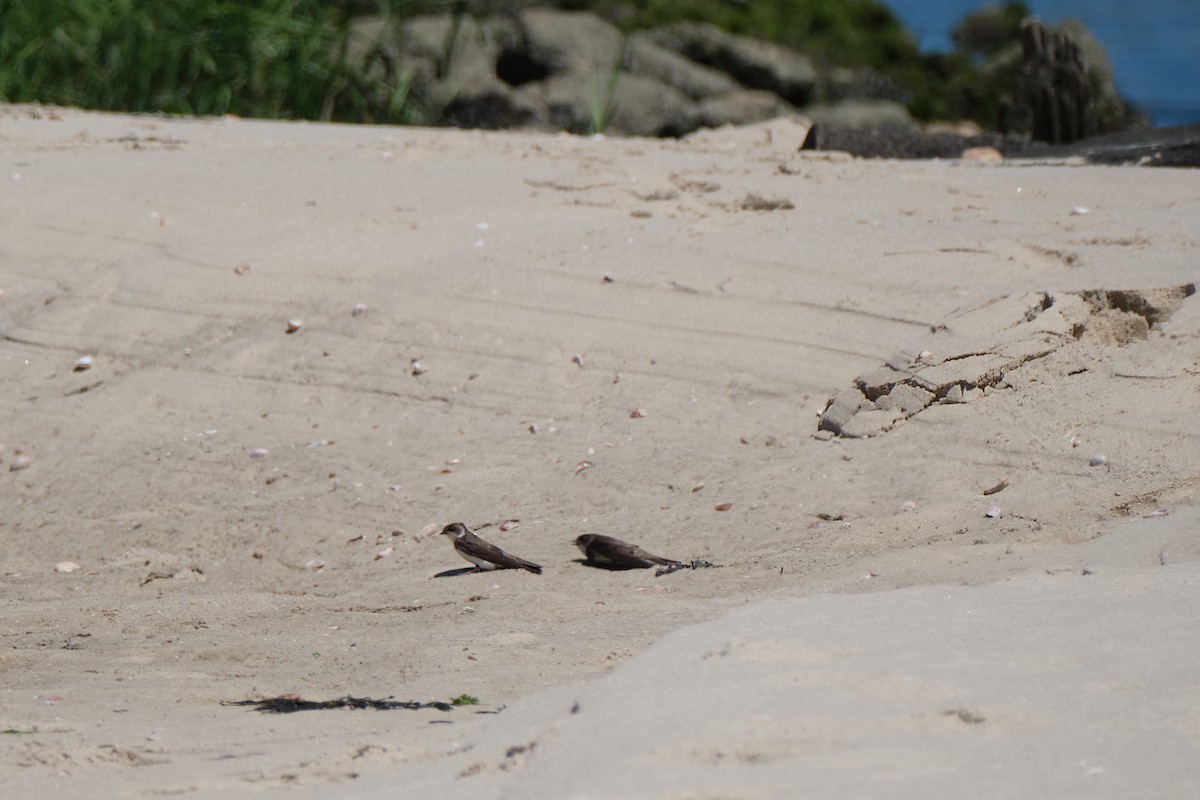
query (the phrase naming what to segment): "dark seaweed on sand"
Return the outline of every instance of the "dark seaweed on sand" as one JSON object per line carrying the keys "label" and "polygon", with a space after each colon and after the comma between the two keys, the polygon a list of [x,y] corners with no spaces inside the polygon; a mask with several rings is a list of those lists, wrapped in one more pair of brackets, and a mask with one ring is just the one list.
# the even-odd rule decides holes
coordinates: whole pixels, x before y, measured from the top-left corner
{"label": "dark seaweed on sand", "polygon": [[300,711],[337,709],[414,710],[429,708],[447,712],[452,710],[452,704],[439,701],[424,703],[417,701],[399,701],[388,698],[382,700],[348,695],[334,700],[320,701],[307,700],[293,696],[283,696],[256,700],[222,701],[220,705],[231,706],[249,706],[260,712],[269,713],[292,713]]}

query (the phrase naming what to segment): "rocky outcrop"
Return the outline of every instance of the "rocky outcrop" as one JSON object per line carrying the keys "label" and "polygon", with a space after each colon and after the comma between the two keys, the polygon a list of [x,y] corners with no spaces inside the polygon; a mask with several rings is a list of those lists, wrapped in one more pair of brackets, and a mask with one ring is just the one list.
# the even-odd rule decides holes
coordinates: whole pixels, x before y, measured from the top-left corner
{"label": "rocky outcrop", "polygon": [[733,35],[707,24],[684,23],[642,34],[644,38],[691,61],[722,73],[741,85],[773,93],[796,107],[801,107],[817,100],[818,74],[810,59],[787,48],[770,43]]}
{"label": "rocky outcrop", "polygon": [[997,54],[987,67],[1007,91],[999,111],[998,126],[1002,132],[1031,136],[1036,141],[1052,144],[1066,144],[1090,137],[1138,126],[1140,116],[1122,100],[1117,92],[1111,66],[1102,47],[1083,25],[1068,23],[1054,29],[1046,28],[1037,18],[1028,18],[1020,26],[1020,46]]}
{"label": "rocky outcrop", "polygon": [[[843,70],[822,78],[809,59],[788,49],[729,34],[706,25],[680,25],[657,31],[626,35],[595,15],[540,8],[493,16],[434,15],[412,18],[391,29],[380,18],[357,18],[353,40],[360,59],[395,82],[406,82],[411,100],[420,108],[424,123],[477,128],[528,128],[585,134],[598,132],[650,136],[680,136],[702,127],[752,123],[792,113],[800,106],[827,98],[826,87],[841,96],[872,96],[878,80]],[[890,120],[907,114],[893,104],[884,112]]]}

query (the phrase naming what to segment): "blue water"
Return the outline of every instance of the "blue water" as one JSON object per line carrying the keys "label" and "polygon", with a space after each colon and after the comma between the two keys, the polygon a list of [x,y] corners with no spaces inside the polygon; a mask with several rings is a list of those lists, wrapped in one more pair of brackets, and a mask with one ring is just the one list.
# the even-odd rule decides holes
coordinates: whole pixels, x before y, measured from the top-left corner
{"label": "blue water", "polygon": [[[1104,46],[1112,63],[1118,88],[1123,97],[1149,112],[1154,125],[1163,126],[1200,122],[1200,0],[1025,0],[1031,10],[1050,25],[1071,17],[1083,21]],[[950,31],[965,14],[991,3],[986,0],[884,0],[913,32],[923,51],[946,51],[951,49]]]}

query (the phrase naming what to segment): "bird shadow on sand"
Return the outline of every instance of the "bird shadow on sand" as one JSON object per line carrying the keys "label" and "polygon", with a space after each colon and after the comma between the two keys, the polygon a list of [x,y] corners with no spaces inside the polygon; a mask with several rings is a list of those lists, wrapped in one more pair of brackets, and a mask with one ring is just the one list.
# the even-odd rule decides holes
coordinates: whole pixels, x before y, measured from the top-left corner
{"label": "bird shadow on sand", "polygon": [[584,558],[575,558],[572,562],[589,567],[606,571],[626,571],[636,569],[644,569],[644,567],[638,567],[631,564],[615,564],[595,561]]}
{"label": "bird shadow on sand", "polygon": [[446,570],[437,573],[432,577],[437,578],[442,578],[459,576],[464,574],[480,572],[477,568],[471,567],[463,567]]}
{"label": "bird shadow on sand", "polygon": [[[717,566],[709,562],[698,559],[690,562],[676,562],[671,564],[659,566],[655,569],[655,577],[660,577],[684,570],[694,570],[704,568],[711,568]],[[643,570],[650,569],[651,565],[641,567],[630,564],[616,564],[576,558],[572,560],[576,563],[593,568],[608,571],[616,571]]]}

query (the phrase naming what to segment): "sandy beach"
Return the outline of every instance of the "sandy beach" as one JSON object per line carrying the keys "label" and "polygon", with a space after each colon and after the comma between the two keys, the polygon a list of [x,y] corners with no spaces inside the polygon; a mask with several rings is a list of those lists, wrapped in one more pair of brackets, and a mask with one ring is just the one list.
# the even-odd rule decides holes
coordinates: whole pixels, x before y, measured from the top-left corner
{"label": "sandy beach", "polygon": [[[7,797],[501,798],[1080,797],[1197,797],[1200,787],[1200,441],[1200,184],[1194,171],[1059,163],[863,160],[798,150],[806,125],[791,119],[668,141],[120,115],[3,105],[0,116],[0,768]],[[612,535],[674,559],[715,565],[667,574],[590,568],[571,542],[583,532]],[[473,573],[438,530],[456,520],[545,570]],[[321,702],[347,696],[441,704],[468,694],[480,702],[441,709],[262,711],[229,703],[288,695]]]}

